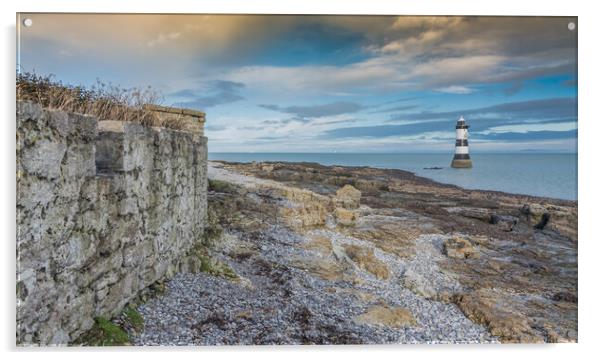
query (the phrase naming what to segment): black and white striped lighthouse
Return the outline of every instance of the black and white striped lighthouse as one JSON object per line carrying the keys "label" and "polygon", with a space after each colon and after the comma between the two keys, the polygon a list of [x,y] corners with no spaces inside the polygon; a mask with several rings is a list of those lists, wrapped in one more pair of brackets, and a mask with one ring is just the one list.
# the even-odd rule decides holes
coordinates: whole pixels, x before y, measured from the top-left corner
{"label": "black and white striped lighthouse", "polygon": [[456,128],[456,137],[455,152],[451,167],[456,168],[472,168],[472,162],[470,158],[468,144],[468,129],[469,127],[466,122],[462,115],[457,121]]}

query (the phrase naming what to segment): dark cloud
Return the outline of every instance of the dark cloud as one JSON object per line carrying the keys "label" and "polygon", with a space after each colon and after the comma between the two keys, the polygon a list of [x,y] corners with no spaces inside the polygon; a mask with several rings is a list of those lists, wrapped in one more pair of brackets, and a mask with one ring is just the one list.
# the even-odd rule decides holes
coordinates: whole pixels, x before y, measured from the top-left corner
{"label": "dark cloud", "polygon": [[[174,103],[174,105],[180,107],[197,109],[201,110],[206,108],[238,101],[245,99],[237,92],[245,87],[243,83],[221,80],[216,80],[204,85],[197,89],[185,89],[169,94],[170,97],[179,98],[185,98],[186,100]],[[198,95],[202,93],[212,93],[211,95],[203,96]]]}
{"label": "dark cloud", "polygon": [[354,113],[363,109],[364,107],[359,104],[351,102],[335,102],[327,104],[310,106],[297,106],[281,107],[277,105],[265,104],[258,106],[271,110],[294,115],[299,118],[303,119],[324,117],[350,113]]}

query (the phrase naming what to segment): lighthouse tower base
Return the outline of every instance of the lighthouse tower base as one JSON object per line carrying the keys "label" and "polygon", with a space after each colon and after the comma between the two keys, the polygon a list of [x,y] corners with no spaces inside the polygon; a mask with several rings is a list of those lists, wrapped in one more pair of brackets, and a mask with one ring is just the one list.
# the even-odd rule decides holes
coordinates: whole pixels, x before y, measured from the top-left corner
{"label": "lighthouse tower base", "polygon": [[472,168],[472,163],[471,159],[454,159],[452,162],[451,167],[454,168]]}

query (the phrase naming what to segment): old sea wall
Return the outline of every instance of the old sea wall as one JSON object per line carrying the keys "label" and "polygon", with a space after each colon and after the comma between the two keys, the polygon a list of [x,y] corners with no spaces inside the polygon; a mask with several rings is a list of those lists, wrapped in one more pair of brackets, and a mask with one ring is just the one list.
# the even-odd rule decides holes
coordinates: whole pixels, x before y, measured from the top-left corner
{"label": "old sea wall", "polygon": [[45,109],[32,102],[17,102],[17,343],[22,344],[64,344],[72,341],[92,327],[96,316],[111,317],[117,315],[126,304],[152,283],[177,271],[182,258],[203,234],[207,208],[207,138],[203,136],[204,113],[172,108],[152,107],[160,117],[177,118],[183,122],[182,130],[149,127],[130,122],[114,121],[98,121],[95,117]]}

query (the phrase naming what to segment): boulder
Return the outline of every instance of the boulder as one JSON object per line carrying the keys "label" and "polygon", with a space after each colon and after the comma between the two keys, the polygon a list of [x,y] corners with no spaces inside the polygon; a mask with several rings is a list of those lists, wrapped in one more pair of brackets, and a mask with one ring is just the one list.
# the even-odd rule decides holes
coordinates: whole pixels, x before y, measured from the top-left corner
{"label": "boulder", "polygon": [[453,237],[448,239],[443,243],[444,249],[445,254],[449,257],[453,258],[464,259],[468,258],[475,259],[481,257],[478,251],[471,243],[471,242],[463,238],[457,237]]}
{"label": "boulder", "polygon": [[346,185],[337,190],[334,202],[337,207],[341,207],[345,209],[357,209],[360,205],[361,192],[354,187],[350,185]]}
{"label": "boulder", "polygon": [[503,230],[508,232],[512,231],[519,221],[519,219],[513,216],[507,215],[500,215],[495,214],[491,215],[491,221],[490,219],[491,224],[495,224]]}

